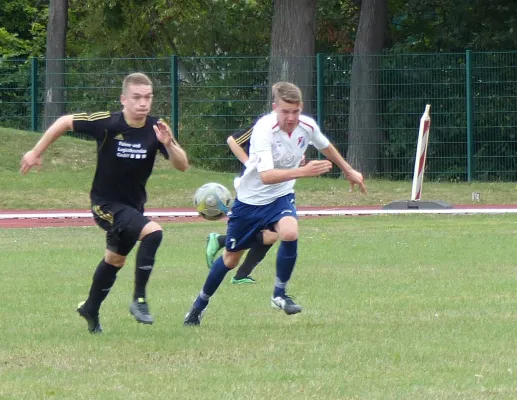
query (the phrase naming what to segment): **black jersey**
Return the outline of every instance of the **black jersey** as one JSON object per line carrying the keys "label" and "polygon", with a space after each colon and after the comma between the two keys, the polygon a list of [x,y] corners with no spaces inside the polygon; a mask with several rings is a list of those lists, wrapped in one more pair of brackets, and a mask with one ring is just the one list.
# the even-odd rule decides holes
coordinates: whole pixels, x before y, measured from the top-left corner
{"label": "black jersey", "polygon": [[246,129],[241,130],[232,134],[233,139],[234,139],[239,146],[243,148],[243,149],[249,157],[249,151],[251,135],[253,130],[253,124],[252,126]]}
{"label": "black jersey", "polygon": [[118,202],[123,203],[142,211],[147,198],[145,187],[147,181],[153,170],[156,155],[159,150],[168,159],[168,154],[164,146],[157,138],[153,126],[158,120],[153,117],[147,117],[145,124],[142,128],[135,128],[128,125],[125,120],[122,112],[100,112],[89,115],[85,113],[73,115],[73,123],[74,131],[94,137],[97,143],[97,164],[90,194],[92,203],[97,205],[107,202]]}
{"label": "black jersey", "polygon": [[[243,149],[249,157],[250,140],[254,125],[250,126],[252,127],[238,131],[231,135],[239,146],[243,148]],[[244,165],[241,165],[240,175],[242,175],[244,172],[246,168]]]}

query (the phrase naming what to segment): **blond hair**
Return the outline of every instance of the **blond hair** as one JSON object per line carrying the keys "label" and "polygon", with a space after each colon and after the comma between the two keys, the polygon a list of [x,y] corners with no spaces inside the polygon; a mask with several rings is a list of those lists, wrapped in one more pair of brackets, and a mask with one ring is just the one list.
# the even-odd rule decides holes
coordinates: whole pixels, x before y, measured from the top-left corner
{"label": "blond hair", "polygon": [[275,104],[279,100],[283,101],[290,104],[302,104],[302,94],[300,89],[295,85],[291,83],[287,82],[276,82],[272,87],[272,92],[274,99]]}
{"label": "blond hair", "polygon": [[133,73],[126,76],[123,81],[122,88],[122,93],[125,93],[129,85],[144,85],[151,86],[152,88],[153,85],[151,80],[146,74],[137,72],[138,73]]}

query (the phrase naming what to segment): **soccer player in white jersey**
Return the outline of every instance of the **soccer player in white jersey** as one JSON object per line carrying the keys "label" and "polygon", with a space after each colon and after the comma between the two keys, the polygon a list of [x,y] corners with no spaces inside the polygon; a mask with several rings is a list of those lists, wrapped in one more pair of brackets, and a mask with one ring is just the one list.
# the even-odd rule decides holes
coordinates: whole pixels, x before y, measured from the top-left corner
{"label": "soccer player in white jersey", "polygon": [[[294,205],[294,185],[297,178],[318,176],[330,171],[332,165],[331,161],[338,166],[351,184],[357,184],[363,192],[367,192],[362,174],[351,167],[323,134],[314,120],[301,114],[303,106],[301,91],[297,86],[286,82],[278,82],[273,86],[274,98],[273,108],[275,112],[267,115],[258,120],[253,129],[250,146],[250,154],[244,174],[236,183],[237,197],[228,216],[227,238],[223,255],[214,262],[202,289],[184,320],[184,325],[198,325],[211,297],[220,285],[227,273],[237,265],[243,252],[252,245],[258,233],[265,229],[271,229],[277,232],[280,242],[276,263],[276,279],[271,301],[272,305],[289,315],[301,312],[303,308],[294,302],[286,293],[286,286],[291,277],[297,257],[298,223],[296,209]],[[300,162],[309,144],[314,146],[329,160],[313,160],[300,167]]]}

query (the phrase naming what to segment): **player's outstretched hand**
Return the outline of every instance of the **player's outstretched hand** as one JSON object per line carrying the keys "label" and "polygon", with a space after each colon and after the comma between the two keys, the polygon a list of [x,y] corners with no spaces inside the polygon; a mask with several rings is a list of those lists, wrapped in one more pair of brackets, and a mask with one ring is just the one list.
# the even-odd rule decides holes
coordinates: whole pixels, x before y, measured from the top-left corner
{"label": "player's outstretched hand", "polygon": [[364,182],[364,178],[362,174],[356,170],[352,170],[351,172],[347,174],[346,178],[350,183],[350,187],[349,192],[353,192],[356,184],[358,185],[362,193],[367,194],[368,192]]}
{"label": "player's outstretched hand", "polygon": [[332,163],[330,161],[326,160],[312,160],[302,167],[305,171],[305,176],[310,177],[318,176],[328,172],[330,171],[332,167]]}
{"label": "player's outstretched hand", "polygon": [[20,164],[20,173],[24,175],[32,168],[35,166],[39,169],[40,166],[41,168],[42,162],[42,157],[34,152],[32,149],[31,151],[27,152],[22,158]]}
{"label": "player's outstretched hand", "polygon": [[172,144],[177,145],[176,141],[174,139],[171,128],[163,121],[159,120],[156,125],[152,126],[156,134],[158,140],[166,146],[172,143]]}

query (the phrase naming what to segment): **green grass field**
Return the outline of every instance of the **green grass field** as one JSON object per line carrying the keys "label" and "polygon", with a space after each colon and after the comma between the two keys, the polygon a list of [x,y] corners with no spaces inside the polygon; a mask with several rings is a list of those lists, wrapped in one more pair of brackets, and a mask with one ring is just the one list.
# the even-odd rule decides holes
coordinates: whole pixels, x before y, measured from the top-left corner
{"label": "green grass field", "polygon": [[[516,297],[517,278],[515,262],[517,222],[514,215],[433,216],[429,215],[341,217],[300,219],[299,260],[288,290],[304,308],[303,313],[289,317],[268,305],[273,283],[276,245],[254,274],[259,284],[236,286],[229,284],[231,273],[213,299],[200,328],[183,327],[183,319],[207,274],[204,258],[205,237],[211,230],[224,231],[224,222],[164,223],[165,235],[149,287],[149,302],[157,323],[151,326],[138,325],[129,314],[134,270],[134,253],[130,256],[101,312],[104,335],[90,335],[74,308],[86,296],[94,269],[103,256],[104,234],[97,228],[45,228],[0,230],[2,305],[0,309],[0,399],[157,399],[515,399],[517,395]],[[20,157],[38,140],[39,134],[0,129],[0,209],[89,208],[88,193],[94,169],[95,144],[64,137],[50,148],[41,171],[24,177],[17,174]],[[410,198],[411,182],[367,181],[369,196],[348,192],[348,184],[336,178],[300,179],[297,184],[297,205],[306,206],[381,205]],[[233,175],[191,169],[185,173],[170,171],[162,161],[148,184],[149,207],[192,207],[191,194],[204,182],[217,181],[231,187]],[[481,192],[482,204],[517,204],[515,183],[483,183],[425,182],[424,200],[443,200],[452,204],[472,204],[471,192]]]}
{"label": "green grass field", "polygon": [[517,223],[513,216],[494,216],[397,216],[302,219],[298,263],[289,290],[304,307],[303,313],[290,317],[269,307],[269,301],[274,275],[275,247],[254,274],[259,284],[236,286],[229,284],[229,276],[213,299],[200,327],[185,327],[181,324],[207,273],[203,256],[206,232],[225,229],[222,222],[164,224],[165,237],[149,287],[149,301],[157,322],[151,326],[138,325],[128,313],[135,262],[131,256],[102,309],[103,336],[87,334],[85,322],[75,313],[76,304],[86,296],[95,266],[102,256],[103,235],[97,228],[11,229],[0,231],[2,250],[2,288],[0,366],[0,399],[429,399],[513,399],[517,397],[515,381],[517,350],[516,292],[517,280],[515,261]]}

